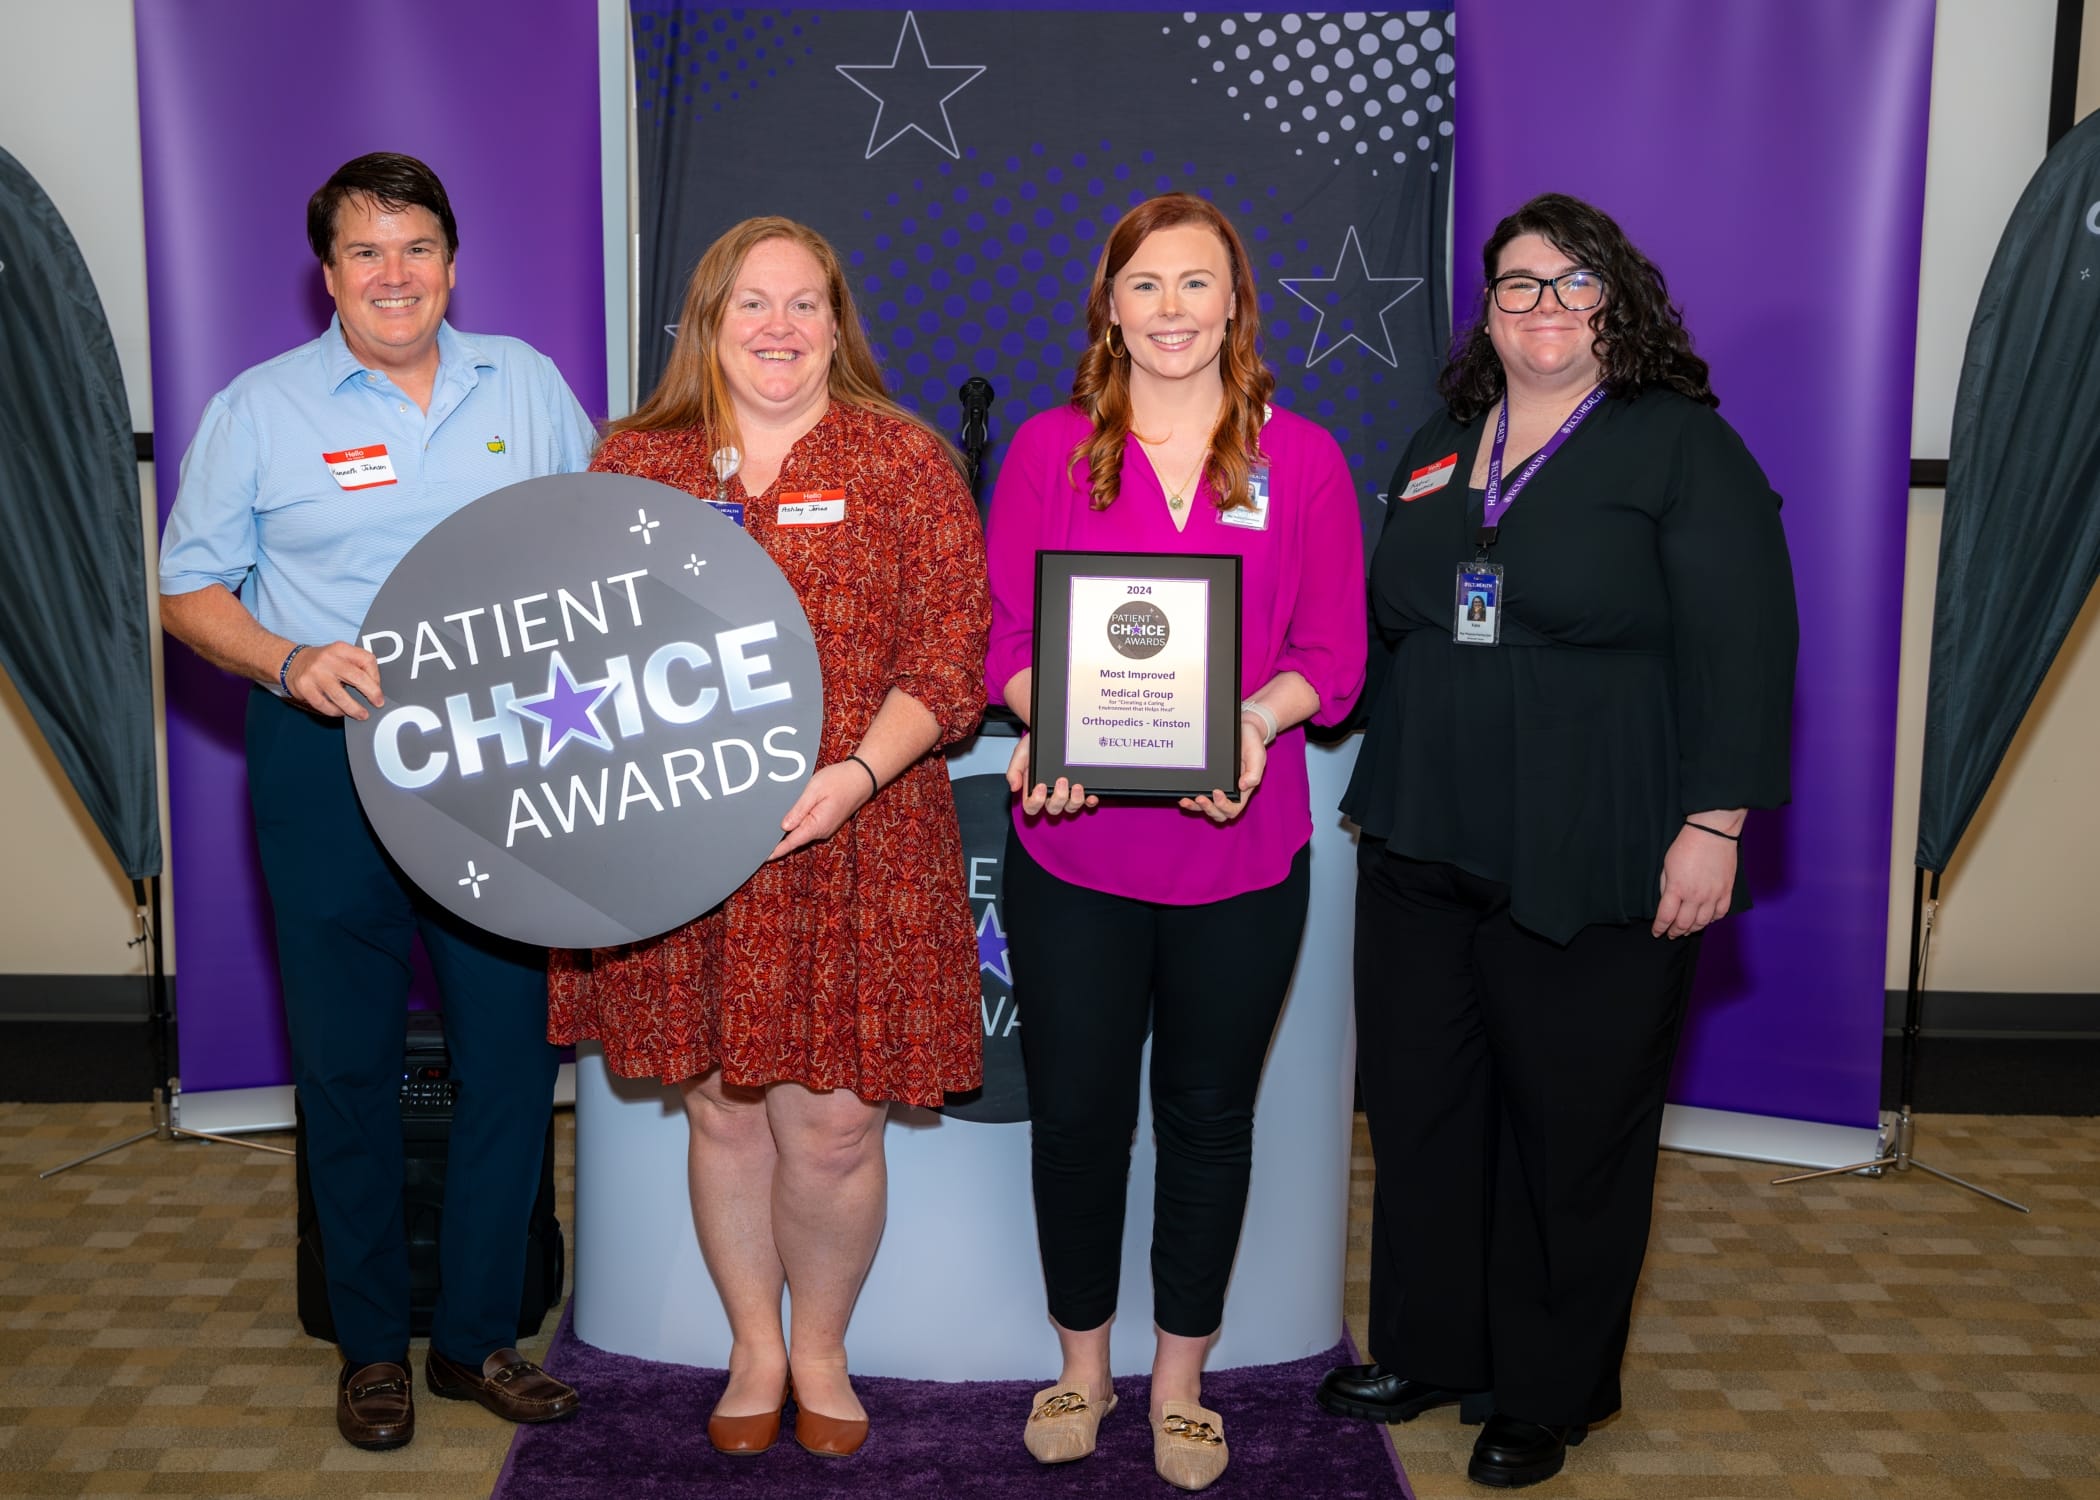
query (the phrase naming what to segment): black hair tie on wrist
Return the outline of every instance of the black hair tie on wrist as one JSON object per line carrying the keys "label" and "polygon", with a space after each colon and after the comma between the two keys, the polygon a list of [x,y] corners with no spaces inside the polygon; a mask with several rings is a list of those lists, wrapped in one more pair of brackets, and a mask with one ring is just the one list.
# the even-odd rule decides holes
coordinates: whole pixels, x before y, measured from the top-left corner
{"label": "black hair tie on wrist", "polygon": [[1684,820],[1686,826],[1705,832],[1733,843],[1740,843],[1740,833],[1732,834],[1688,818]]}
{"label": "black hair tie on wrist", "polygon": [[870,765],[856,753],[848,755],[847,759],[861,765],[868,775],[871,783],[871,798],[880,792],[880,784],[879,779]]}

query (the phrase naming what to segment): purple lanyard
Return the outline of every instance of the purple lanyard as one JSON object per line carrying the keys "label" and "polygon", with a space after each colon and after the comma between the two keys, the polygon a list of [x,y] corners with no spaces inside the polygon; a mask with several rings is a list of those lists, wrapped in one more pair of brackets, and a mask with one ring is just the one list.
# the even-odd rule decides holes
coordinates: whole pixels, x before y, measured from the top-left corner
{"label": "purple lanyard", "polygon": [[1560,428],[1533,456],[1524,467],[1510,482],[1506,493],[1500,486],[1508,433],[1508,404],[1506,395],[1500,406],[1488,471],[1484,501],[1481,546],[1492,545],[1500,521],[1541,466],[1558,451],[1569,437],[1606,395],[1606,387],[1599,383],[1577,406]]}

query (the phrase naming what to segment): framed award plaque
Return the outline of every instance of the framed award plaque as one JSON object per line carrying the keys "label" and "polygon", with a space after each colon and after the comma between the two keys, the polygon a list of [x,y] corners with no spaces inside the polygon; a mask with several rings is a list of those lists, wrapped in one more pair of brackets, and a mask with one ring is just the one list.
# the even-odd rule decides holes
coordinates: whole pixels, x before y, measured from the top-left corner
{"label": "framed award plaque", "polygon": [[1037,556],[1035,651],[1032,678],[1030,783],[1052,785],[1062,776],[1093,794],[1177,798],[1223,790],[1236,797],[1239,767],[1241,562],[1239,556],[1044,551]]}

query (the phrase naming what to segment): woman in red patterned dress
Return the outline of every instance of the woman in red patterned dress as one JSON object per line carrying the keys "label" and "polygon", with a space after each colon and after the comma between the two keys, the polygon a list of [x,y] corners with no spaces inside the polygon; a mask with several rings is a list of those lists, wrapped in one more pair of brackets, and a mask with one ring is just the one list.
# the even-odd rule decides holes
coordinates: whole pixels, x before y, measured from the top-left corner
{"label": "woman in red patterned dress", "polygon": [[[985,707],[982,672],[989,618],[981,531],[974,503],[944,442],[889,400],[834,250],[815,231],[783,218],[755,218],[733,227],[704,254],[689,284],[676,345],[657,389],[635,414],[612,425],[591,467],[675,484],[730,509],[790,579],[812,626],[825,686],[818,768],[783,821],[783,837],[763,867],[725,903],[682,928],[646,943],[552,957],[549,1034],[558,1042],[597,1039],[613,1072],[679,1083],[691,1126],[690,1183],[699,1243],[732,1325],[728,1384],[709,1422],[710,1440],[723,1452],[757,1453],[775,1441],[792,1380],[798,1442],[817,1453],[850,1454],[866,1436],[866,1415],[847,1378],[843,1333],[882,1229],[887,1187],[881,1137],[889,1101],[929,1106],[980,1084],[982,1035],[974,928],[965,892],[960,835],[941,747],[971,732]],[[723,482],[712,460],[721,449],[741,450],[740,467]],[[783,1281],[792,1293],[791,1339],[780,1322]]]}

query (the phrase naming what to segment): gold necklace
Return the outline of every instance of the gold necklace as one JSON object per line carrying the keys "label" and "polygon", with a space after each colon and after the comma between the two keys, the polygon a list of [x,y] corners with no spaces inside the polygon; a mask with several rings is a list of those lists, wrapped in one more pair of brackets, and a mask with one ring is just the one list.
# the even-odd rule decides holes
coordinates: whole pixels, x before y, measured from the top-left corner
{"label": "gold necklace", "polygon": [[1178,515],[1188,504],[1189,492],[1205,471],[1209,456],[1206,451],[1193,471],[1178,485],[1168,490],[1162,477],[1161,485],[1171,512]]}

